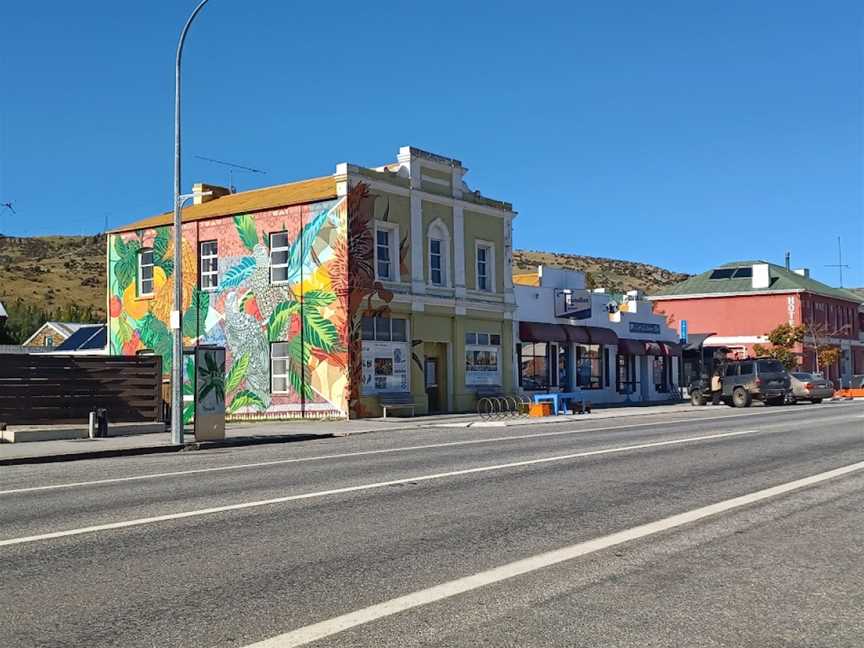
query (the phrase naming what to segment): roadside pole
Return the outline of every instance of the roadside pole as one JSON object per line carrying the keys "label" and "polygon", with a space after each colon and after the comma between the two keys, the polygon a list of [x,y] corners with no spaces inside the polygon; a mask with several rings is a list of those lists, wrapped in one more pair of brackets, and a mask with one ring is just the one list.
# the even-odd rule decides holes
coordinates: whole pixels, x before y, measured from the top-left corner
{"label": "roadside pole", "polygon": [[172,370],[171,437],[172,444],[180,446],[183,442],[183,420],[182,416],[183,406],[183,358],[181,322],[182,316],[182,232],[181,213],[183,197],[180,195],[181,183],[181,61],[184,42],[192,22],[208,0],[201,0],[188,19],[181,32],[176,52],[175,73],[175,94],[174,183],[173,200],[174,252],[173,256],[174,270],[174,301],[170,319],[173,337]]}

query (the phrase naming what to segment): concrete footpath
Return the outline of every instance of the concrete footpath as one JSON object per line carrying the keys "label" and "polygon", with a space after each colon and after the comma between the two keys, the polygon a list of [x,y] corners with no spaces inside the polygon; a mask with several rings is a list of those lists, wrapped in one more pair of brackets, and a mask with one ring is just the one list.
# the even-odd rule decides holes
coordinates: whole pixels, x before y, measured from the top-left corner
{"label": "concrete footpath", "polygon": [[256,423],[228,423],[225,441],[196,442],[190,428],[185,433],[186,444],[180,446],[172,445],[168,432],[114,436],[94,439],[74,439],[21,443],[0,443],[0,465],[32,464],[116,456],[125,456],[247,446],[262,444],[283,443],[378,432],[410,431],[425,428],[451,428],[532,426],[569,422],[675,413],[698,413],[703,408],[693,408],[688,402],[635,407],[599,409],[584,415],[563,415],[540,418],[529,418],[524,416],[480,417],[475,414],[448,415],[329,421],[308,420],[288,421],[271,421]]}

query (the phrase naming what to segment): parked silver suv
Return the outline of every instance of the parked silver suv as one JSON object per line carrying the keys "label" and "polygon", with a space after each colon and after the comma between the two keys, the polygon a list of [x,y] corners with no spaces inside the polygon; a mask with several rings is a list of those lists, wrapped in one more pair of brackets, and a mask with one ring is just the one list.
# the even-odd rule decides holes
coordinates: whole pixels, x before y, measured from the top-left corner
{"label": "parked silver suv", "polygon": [[723,367],[722,379],[722,399],[726,404],[736,407],[749,407],[753,400],[760,400],[769,405],[783,405],[791,387],[789,374],[778,360],[771,358],[758,358],[753,359],[727,362]]}

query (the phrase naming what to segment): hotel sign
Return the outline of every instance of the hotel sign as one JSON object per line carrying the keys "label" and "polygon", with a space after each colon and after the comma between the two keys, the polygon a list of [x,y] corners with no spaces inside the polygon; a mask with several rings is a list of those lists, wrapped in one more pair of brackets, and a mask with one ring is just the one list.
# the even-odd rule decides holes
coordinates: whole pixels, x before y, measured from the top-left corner
{"label": "hotel sign", "polygon": [[629,322],[629,332],[634,333],[652,334],[659,335],[660,333],[660,325],[655,323],[635,322]]}

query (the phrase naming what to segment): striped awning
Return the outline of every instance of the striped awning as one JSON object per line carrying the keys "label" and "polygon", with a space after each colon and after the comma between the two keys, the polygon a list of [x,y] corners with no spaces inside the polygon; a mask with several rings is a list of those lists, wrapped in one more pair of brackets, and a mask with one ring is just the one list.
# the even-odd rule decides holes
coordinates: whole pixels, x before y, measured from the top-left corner
{"label": "striped awning", "polygon": [[519,322],[519,339],[524,342],[569,342],[585,344],[596,344],[613,345],[618,343],[618,335],[610,329],[588,326],[577,326],[562,324],[552,324],[532,322]]}

